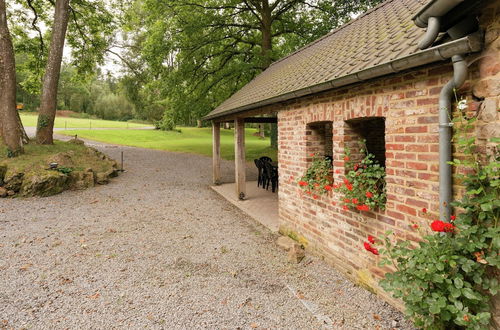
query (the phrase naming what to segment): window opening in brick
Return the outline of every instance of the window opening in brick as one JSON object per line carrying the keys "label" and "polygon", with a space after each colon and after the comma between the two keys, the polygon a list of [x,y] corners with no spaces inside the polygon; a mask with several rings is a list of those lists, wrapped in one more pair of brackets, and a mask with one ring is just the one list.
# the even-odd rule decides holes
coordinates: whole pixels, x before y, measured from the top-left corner
{"label": "window opening in brick", "polygon": [[307,143],[307,152],[308,158],[312,158],[309,155],[314,154],[328,158],[331,160],[333,159],[333,122],[329,121],[324,121],[318,122],[311,123],[307,125],[306,133]]}
{"label": "window opening in brick", "polygon": [[375,160],[382,166],[385,167],[385,117],[368,117],[370,118],[355,119],[346,121],[344,133],[345,133],[345,144],[351,151],[351,157],[353,161],[358,161],[364,158],[364,154],[361,154],[362,145],[362,141],[366,140],[366,147],[367,151],[375,156]]}

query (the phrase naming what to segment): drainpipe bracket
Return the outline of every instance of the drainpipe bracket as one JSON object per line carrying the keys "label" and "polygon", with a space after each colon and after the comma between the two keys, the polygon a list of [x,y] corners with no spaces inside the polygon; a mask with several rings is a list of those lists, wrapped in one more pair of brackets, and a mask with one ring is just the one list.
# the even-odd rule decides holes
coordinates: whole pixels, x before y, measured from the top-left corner
{"label": "drainpipe bracket", "polygon": [[439,127],[443,128],[447,128],[455,126],[454,125],[454,124],[450,122],[451,123],[441,123],[440,122]]}

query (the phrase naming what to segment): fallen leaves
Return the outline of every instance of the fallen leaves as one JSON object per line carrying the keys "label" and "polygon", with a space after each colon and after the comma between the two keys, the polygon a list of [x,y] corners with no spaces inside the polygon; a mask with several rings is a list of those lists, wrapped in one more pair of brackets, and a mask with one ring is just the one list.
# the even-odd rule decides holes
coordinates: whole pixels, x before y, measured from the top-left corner
{"label": "fallen leaves", "polygon": [[26,271],[32,266],[34,265],[30,263],[26,263],[28,264],[25,264],[18,269],[21,271]]}
{"label": "fallen leaves", "polygon": [[100,296],[100,294],[98,290],[95,294],[88,296],[87,297],[91,299],[98,299]]}

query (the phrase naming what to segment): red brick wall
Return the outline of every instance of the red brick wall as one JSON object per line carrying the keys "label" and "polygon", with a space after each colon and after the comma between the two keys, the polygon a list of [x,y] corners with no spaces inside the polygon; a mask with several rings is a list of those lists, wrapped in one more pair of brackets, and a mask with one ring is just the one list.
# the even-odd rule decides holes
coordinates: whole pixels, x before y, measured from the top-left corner
{"label": "red brick wall", "polygon": [[[442,87],[452,76],[451,60],[434,65],[355,85],[314,96],[300,99],[283,106],[278,114],[280,183],[279,204],[281,230],[285,233],[293,232],[309,249],[317,252],[354,280],[386,296],[376,283],[386,270],[376,267],[379,258],[363,250],[363,243],[369,234],[377,236],[391,229],[399,239],[416,240],[415,232],[409,227],[413,222],[427,228],[430,222],[438,216],[438,98]],[[368,117],[385,117],[386,176],[388,197],[385,211],[364,212],[344,211],[338,205],[339,195],[334,192],[315,200],[301,192],[296,183],[306,170],[308,162],[308,123],[327,121],[333,122],[332,148],[335,168],[342,170],[334,175],[337,182],[343,179],[344,165],[343,154],[345,145],[352,145],[356,138],[352,125],[347,125],[346,121]],[[498,136],[498,109],[500,78],[500,41],[498,37],[499,27],[494,18],[498,16],[498,8],[485,12],[482,23],[486,33],[485,51],[467,58],[471,62],[469,79],[459,93],[471,100],[471,110],[478,113],[480,121],[477,126],[477,136],[484,141],[485,148],[492,147],[486,142],[489,137]],[[422,212],[423,208],[428,210],[427,215]]]}

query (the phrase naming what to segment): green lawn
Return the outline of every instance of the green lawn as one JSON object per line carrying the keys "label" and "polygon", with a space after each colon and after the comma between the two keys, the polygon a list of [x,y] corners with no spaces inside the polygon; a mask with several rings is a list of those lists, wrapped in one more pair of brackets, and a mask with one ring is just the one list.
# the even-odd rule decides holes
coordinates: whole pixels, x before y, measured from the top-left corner
{"label": "green lawn", "polygon": [[[203,128],[181,127],[181,133],[155,130],[78,130],[58,132],[58,134],[75,135],[82,138],[115,144],[170,151],[194,153],[210,156],[212,155],[212,137],[211,128]],[[261,156],[268,156],[277,161],[277,151],[270,147],[270,139],[262,139],[252,135],[257,130],[247,128],[245,141],[246,149],[246,159],[250,161]],[[234,143],[233,130],[229,130],[221,129],[221,157],[229,160],[234,159]]]}
{"label": "green lawn", "polygon": [[[74,118],[68,117],[56,117],[55,122],[55,128],[63,128],[67,127],[68,129],[73,128],[127,128],[151,126],[146,124],[131,123],[116,121],[93,119]],[[35,114],[20,114],[24,126],[29,127],[37,127],[37,120],[38,116]]]}

